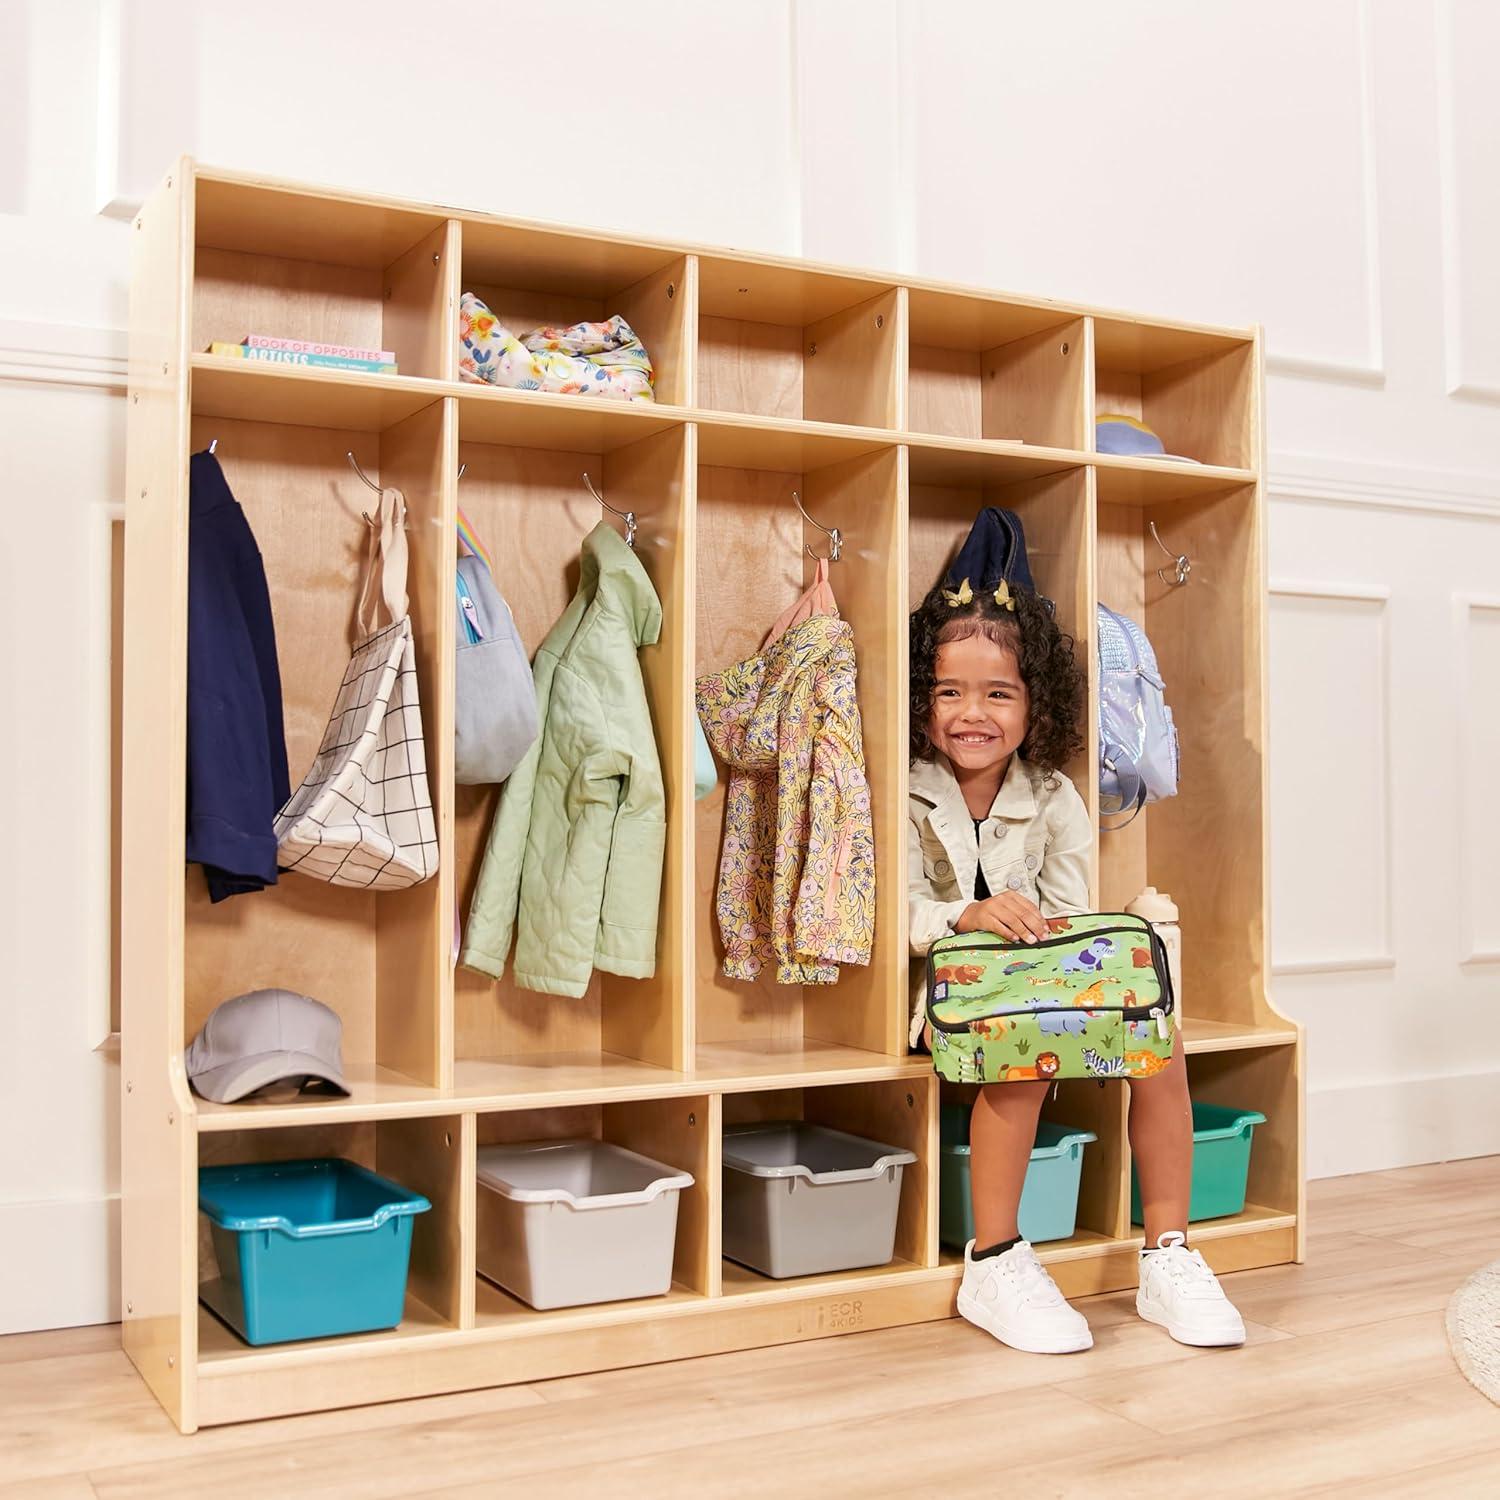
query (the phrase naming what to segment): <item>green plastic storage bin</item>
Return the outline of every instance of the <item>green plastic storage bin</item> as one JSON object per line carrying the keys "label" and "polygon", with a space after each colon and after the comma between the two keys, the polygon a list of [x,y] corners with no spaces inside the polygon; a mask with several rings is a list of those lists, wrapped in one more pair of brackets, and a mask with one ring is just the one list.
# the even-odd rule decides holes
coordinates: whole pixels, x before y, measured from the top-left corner
{"label": "green plastic storage bin", "polygon": [[[1084,1146],[1098,1139],[1095,1133],[1041,1120],[1029,1163],[1018,1213],[1021,1236],[1034,1243],[1067,1238],[1074,1234]],[[968,1105],[945,1105],[941,1117],[940,1184],[940,1240],[949,1247],[961,1249],[974,1237],[972,1205]]]}
{"label": "green plastic storage bin", "polygon": [[321,1159],[201,1168],[199,1174],[200,1210],[209,1222],[220,1271],[220,1279],[200,1285],[200,1299],[249,1343],[258,1345],[394,1328],[402,1319],[414,1216],[430,1209],[429,1200],[347,1160]]}
{"label": "green plastic storage bin", "polygon": [[[1240,1214],[1245,1208],[1248,1171],[1254,1125],[1267,1122],[1263,1113],[1195,1101],[1192,1105],[1194,1142],[1188,1222]],[[1132,1167],[1132,1223],[1143,1225],[1138,1179]]]}

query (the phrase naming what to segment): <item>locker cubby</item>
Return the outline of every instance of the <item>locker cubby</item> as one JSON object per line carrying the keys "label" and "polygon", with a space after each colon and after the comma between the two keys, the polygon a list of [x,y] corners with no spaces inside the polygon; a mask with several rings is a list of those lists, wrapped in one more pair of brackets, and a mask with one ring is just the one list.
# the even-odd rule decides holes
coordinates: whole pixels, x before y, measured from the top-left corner
{"label": "locker cubby", "polygon": [[[441,512],[441,484],[434,456],[442,444],[444,410],[434,405],[379,434],[204,417],[193,419],[191,445],[195,452],[212,443],[231,489],[244,510],[264,559],[276,629],[290,780],[295,790],[316,755],[347,664],[368,531],[364,518],[377,499],[348,466],[351,451],[372,480],[401,488],[408,502],[409,590],[430,794],[438,810],[445,795],[441,770],[451,755],[443,745],[439,664],[443,624],[437,603],[452,598],[434,524]],[[426,1085],[441,1082],[442,943],[438,922],[440,882],[435,879],[402,891],[369,892],[285,872],[273,888],[211,904],[200,867],[187,867],[184,1041],[190,1040],[220,1001],[262,987],[283,987],[312,997],[335,1009],[343,1023],[343,1057],[352,1083],[362,1085],[399,1075]]]}
{"label": "locker cubby", "polygon": [[[460,965],[454,976],[455,1049],[465,1083],[481,1076],[467,1061],[509,1059],[534,1072],[546,1058],[609,1071],[618,1058],[672,1069],[682,1067],[689,989],[681,956],[687,945],[688,832],[692,817],[687,660],[690,552],[685,431],[676,427],[603,453],[460,441],[458,502],[494,558],[497,585],[511,608],[527,654],[533,656],[577,589],[581,542],[602,520],[623,533],[623,522],[603,511],[582,480],[586,471],[609,504],[638,518],[635,548],[662,604],[660,640],[639,652],[667,797],[668,843],[660,915],[657,974],[651,979],[628,979],[596,971],[585,995],[576,999],[516,987],[509,969],[500,981]],[[455,886],[465,926],[501,788],[491,786],[455,786]],[[471,407],[464,404],[459,421],[460,438],[467,429]]]}
{"label": "locker cubby", "polygon": [[[1292,1045],[1272,1045],[1189,1055],[1187,1059],[1192,1099],[1237,1109],[1257,1110],[1266,1116],[1266,1123],[1254,1126],[1243,1222],[1296,1215],[1301,1209],[1297,1130],[1291,1124],[1300,1115],[1301,1095],[1298,1049]],[[1192,1226],[1194,1234],[1233,1226],[1235,1219],[1209,1219]],[[1191,1037],[1192,1018],[1187,1023]]]}
{"label": "locker cubby", "polygon": [[1088,367],[1084,319],[1053,306],[1017,303],[915,288],[909,294],[908,426],[912,431],[969,439],[993,439],[1071,449],[1084,448]]}
{"label": "locker cubby", "polygon": [[[1074,1249],[1101,1245],[1129,1234],[1129,1151],[1127,1131],[1128,1085],[1113,1083],[1102,1085],[1089,1079],[1066,1079],[1048,1091],[1041,1108],[1041,1120],[1093,1132],[1099,1139],[1084,1146],[1075,1233],[1068,1239],[1042,1242],[1038,1249],[1049,1255],[1065,1254]],[[979,1087],[939,1079],[940,1104],[971,1111],[979,1093]],[[942,1246],[943,1259],[961,1263],[962,1253],[949,1246]]]}
{"label": "locker cubby", "polygon": [[[1183,1007],[1190,1028],[1197,1017],[1214,1023],[1265,1024],[1275,1018],[1265,997],[1264,946],[1264,712],[1262,694],[1246,687],[1262,680],[1264,643],[1258,626],[1265,570],[1254,488],[1247,485],[1180,500],[1166,510],[1109,504],[1099,507],[1098,598],[1143,625],[1158,660],[1181,746],[1178,795],[1149,805],[1123,827],[1124,818],[1101,817],[1100,909],[1118,910],[1148,884],[1170,893],[1179,906],[1183,943]],[[1170,561],[1151,538],[1147,525],[1154,519],[1166,545],[1191,557],[1192,571],[1186,586],[1172,586]]]}
{"label": "locker cubby", "polygon": [[[198,1165],[213,1166],[342,1156],[430,1199],[431,1209],[414,1217],[404,1318],[396,1329],[332,1339],[251,1347],[204,1305],[198,1305],[198,1356],[200,1364],[368,1341],[388,1341],[459,1328],[467,1289],[461,1275],[460,1243],[465,1153],[462,1116],[441,1116],[288,1128],[261,1128],[206,1133],[199,1136]],[[207,1220],[195,1213],[199,1285],[209,1282],[220,1274]]]}
{"label": "locker cubby", "polygon": [[899,449],[886,449],[801,474],[700,465],[697,475],[696,675],[724,668],[758,651],[771,625],[810,582],[814,565],[805,548],[827,556],[829,539],[798,515],[795,492],[817,523],[843,531],[843,558],[830,566],[830,581],[842,615],[853,627],[866,768],[871,790],[877,870],[875,946],[869,967],[843,966],[836,985],[804,987],[777,985],[772,965],[753,982],[724,978],[716,905],[728,772],[721,766],[719,786],[697,806],[693,962],[699,1066],[727,1067],[734,1058],[793,1052],[823,1044],[883,1052],[896,1051],[902,1001],[900,995],[905,813],[902,797],[904,691],[890,664],[904,659],[906,622],[899,605],[903,463]]}
{"label": "locker cubby", "polygon": [[253,333],[394,352],[400,376],[443,377],[448,344],[443,327],[447,297],[447,220],[437,213],[399,210],[356,202],[333,204],[313,194],[238,183],[202,183],[198,190],[193,266],[191,353],[203,353],[213,341],[237,344]]}
{"label": "locker cubby", "polygon": [[[719,1289],[718,1242],[719,1098],[705,1094],[558,1108],[487,1113],[476,1116],[476,1147],[539,1141],[603,1140],[693,1175],[693,1185],[679,1193],[672,1289],[663,1297],[537,1311],[481,1275],[475,1277],[475,1326],[480,1328],[559,1320],[582,1314],[592,1317],[628,1316],[672,1303],[716,1295]],[[484,1192],[476,1192],[476,1237],[490,1233]]]}
{"label": "locker cubby", "polygon": [[621,314],[639,336],[652,360],[655,401],[684,406],[689,400],[693,318],[688,258],[680,254],[619,242],[607,242],[557,231],[481,221],[462,226],[462,291],[476,294],[517,338],[542,325],[567,326],[583,320],[600,321]]}
{"label": "locker cubby", "polygon": [[704,256],[699,263],[698,374],[697,405],[710,409],[773,417],[893,429],[900,428],[899,291],[890,284],[785,266]]}
{"label": "locker cubby", "polygon": [[[973,458],[957,469],[946,456],[913,451],[909,503],[909,599],[914,609],[942,578],[981,510],[992,505],[1013,511],[1022,522],[1033,579],[1040,594],[1054,601],[1058,625],[1074,640],[1076,658],[1086,674],[1092,667],[1094,628],[1088,568],[1092,509],[1089,472],[1082,468],[1062,468],[1040,476],[1017,479],[1006,462]],[[1087,746],[1065,769],[1091,807],[1097,793]]]}
{"label": "locker cubby", "polygon": [[938,1091],[936,1074],[928,1072],[912,1077],[836,1085],[726,1094],[723,1099],[723,1126],[803,1120],[913,1152],[918,1160],[903,1169],[893,1260],[886,1266],[814,1276],[773,1279],[725,1258],[721,1266],[724,1297],[871,1277],[937,1264],[937,1207]]}
{"label": "locker cubby", "polygon": [[[1204,330],[1150,326],[1135,320],[1097,318],[1093,320],[1095,360],[1095,413],[1121,413],[1141,420],[1161,438],[1166,453],[1204,464],[1246,469],[1257,468],[1260,439],[1254,413],[1260,379],[1254,340]],[[1093,450],[1095,437],[1091,427],[1086,445]]]}
{"label": "locker cubby", "polygon": [[1042,1107],[1042,1119],[1093,1131],[1099,1139],[1084,1146],[1076,1231],[1071,1240],[1051,1242],[1049,1249],[1116,1239],[1128,1232],[1129,1204],[1127,1115],[1128,1111],[1128,1085],[1109,1084],[1104,1087],[1090,1079],[1068,1079],[1049,1092]]}

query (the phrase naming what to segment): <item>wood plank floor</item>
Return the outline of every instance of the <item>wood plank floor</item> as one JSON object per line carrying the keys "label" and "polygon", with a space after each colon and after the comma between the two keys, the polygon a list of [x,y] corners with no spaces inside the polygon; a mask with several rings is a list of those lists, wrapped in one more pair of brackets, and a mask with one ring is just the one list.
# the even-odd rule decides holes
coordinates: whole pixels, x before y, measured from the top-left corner
{"label": "wood plank floor", "polygon": [[1090,1353],[1053,1360],[1014,1354],[959,1321],[834,1338],[823,1342],[178,1435],[128,1367],[113,1326],[0,1338],[0,1500],[169,1500],[173,1497],[379,1497],[760,1496],[1039,1496],[1290,1495],[1500,1496],[1500,1412],[1457,1374],[1444,1336],[1443,1308],[1463,1277],[1500,1254],[1500,1157],[1313,1183],[1309,1264],[1231,1276],[1227,1283],[1251,1330],[1243,1351],[1191,1351],[1136,1319],[1126,1293],[1082,1302],[1097,1337]]}

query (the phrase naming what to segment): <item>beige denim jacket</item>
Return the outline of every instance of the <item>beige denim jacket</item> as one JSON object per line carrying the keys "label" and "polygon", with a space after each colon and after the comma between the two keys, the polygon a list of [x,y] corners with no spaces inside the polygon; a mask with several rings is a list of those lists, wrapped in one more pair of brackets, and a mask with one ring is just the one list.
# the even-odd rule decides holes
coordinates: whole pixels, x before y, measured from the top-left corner
{"label": "beige denim jacket", "polygon": [[[949,934],[972,899],[976,870],[981,864],[992,895],[1009,889],[1032,900],[1047,917],[1088,911],[1088,871],[1094,836],[1084,801],[1066,775],[1045,773],[1014,755],[976,843],[973,821],[948,761],[935,751],[931,758],[912,762],[909,784],[908,876],[910,945],[913,957],[925,957],[934,941]],[[914,971],[912,1045],[916,1045],[924,1018],[921,973]]]}

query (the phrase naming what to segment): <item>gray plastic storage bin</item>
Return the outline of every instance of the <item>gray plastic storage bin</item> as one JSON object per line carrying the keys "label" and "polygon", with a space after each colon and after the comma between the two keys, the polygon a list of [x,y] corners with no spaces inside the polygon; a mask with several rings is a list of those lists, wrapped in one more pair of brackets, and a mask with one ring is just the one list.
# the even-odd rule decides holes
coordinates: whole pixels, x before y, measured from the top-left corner
{"label": "gray plastic storage bin", "polygon": [[485,1147],[478,1151],[477,1264],[478,1272],[538,1310],[666,1294],[671,1288],[679,1192],[695,1182],[691,1175],[609,1143],[583,1140]]}
{"label": "gray plastic storage bin", "polygon": [[903,1167],[916,1161],[913,1153],[825,1127],[797,1122],[728,1128],[723,1139],[723,1255],[775,1279],[882,1265],[892,1260]]}

